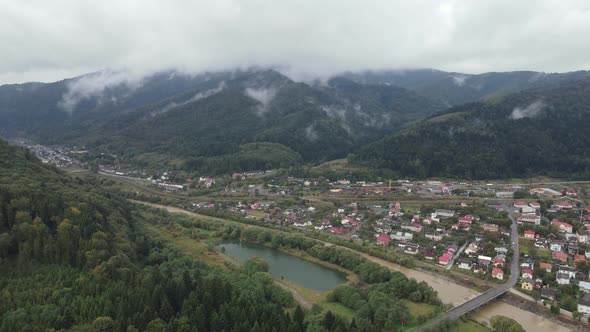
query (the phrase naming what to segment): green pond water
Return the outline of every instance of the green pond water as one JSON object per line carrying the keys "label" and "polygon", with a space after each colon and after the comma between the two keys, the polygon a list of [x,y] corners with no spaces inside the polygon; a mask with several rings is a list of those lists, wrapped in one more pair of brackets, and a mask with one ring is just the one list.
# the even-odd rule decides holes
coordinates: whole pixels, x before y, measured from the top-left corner
{"label": "green pond water", "polygon": [[345,273],[314,263],[305,260],[301,258],[284,253],[272,248],[255,243],[237,240],[224,240],[218,247],[218,249],[225,248],[225,254],[234,258],[243,263],[250,258],[254,257],[258,257],[269,263],[269,273],[277,277],[282,277],[299,285],[309,289],[321,291],[332,289],[338,285],[347,281]]}

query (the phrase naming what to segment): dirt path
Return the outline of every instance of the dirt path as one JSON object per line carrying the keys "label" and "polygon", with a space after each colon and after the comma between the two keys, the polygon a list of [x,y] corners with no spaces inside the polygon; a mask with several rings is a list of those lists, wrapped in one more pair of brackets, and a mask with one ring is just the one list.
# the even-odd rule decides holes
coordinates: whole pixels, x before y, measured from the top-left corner
{"label": "dirt path", "polygon": [[274,284],[290,292],[295,300],[305,309],[311,309],[311,308],[313,304],[312,303],[308,301],[302,296],[294,289],[281,283],[277,279],[276,281],[275,279]]}

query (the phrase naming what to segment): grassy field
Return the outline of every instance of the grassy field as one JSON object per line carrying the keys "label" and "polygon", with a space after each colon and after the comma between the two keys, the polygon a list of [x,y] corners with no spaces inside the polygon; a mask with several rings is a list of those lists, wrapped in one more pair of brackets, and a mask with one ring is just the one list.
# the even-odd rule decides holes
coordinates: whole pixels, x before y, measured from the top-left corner
{"label": "grassy field", "polygon": [[248,209],[247,214],[254,217],[258,219],[262,219],[265,218],[266,214],[264,211],[256,210],[249,210]]}
{"label": "grassy field", "polygon": [[407,306],[408,309],[413,316],[425,315],[426,316],[432,314],[436,309],[437,308],[433,305],[424,303],[418,303],[407,300],[401,300],[402,303]]}
{"label": "grassy field", "polygon": [[209,265],[216,265],[224,267],[225,259],[216,253],[209,250],[204,242],[192,239],[181,231],[180,226],[158,226],[150,224],[146,222],[143,222],[138,225],[142,230],[152,238],[157,238],[170,243],[179,249],[188,254]]}
{"label": "grassy field", "polygon": [[526,255],[529,255],[542,260],[551,260],[551,252],[547,249],[535,248],[533,240],[523,239],[519,239],[519,244],[520,252]]}

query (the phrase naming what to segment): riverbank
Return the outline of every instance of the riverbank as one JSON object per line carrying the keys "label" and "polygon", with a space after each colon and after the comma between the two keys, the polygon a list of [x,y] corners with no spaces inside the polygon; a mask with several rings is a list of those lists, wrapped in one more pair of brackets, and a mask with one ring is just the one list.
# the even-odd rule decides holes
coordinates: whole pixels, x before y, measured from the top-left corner
{"label": "riverbank", "polygon": [[[396,271],[402,272],[409,278],[413,278],[419,281],[424,281],[437,291],[441,300],[445,303],[456,305],[464,302],[480,294],[477,291],[455,283],[446,278],[425,272],[407,268],[356,250],[334,244],[316,239],[309,238],[323,243],[328,246],[335,246],[340,249],[350,251],[380,265]],[[490,304],[481,309],[472,316],[480,322],[487,322],[493,315],[502,315],[513,318],[523,326],[527,331],[544,332],[551,332],[555,331],[562,332],[571,331],[570,328],[562,326],[555,322],[529,312],[507,303],[499,301]],[[175,207],[156,204],[138,201],[133,201],[137,203],[163,209],[173,213],[180,213],[208,220],[242,225],[244,227],[251,227],[272,232],[276,232],[289,233],[279,230],[266,228],[261,226],[240,223],[236,221],[201,215]]]}

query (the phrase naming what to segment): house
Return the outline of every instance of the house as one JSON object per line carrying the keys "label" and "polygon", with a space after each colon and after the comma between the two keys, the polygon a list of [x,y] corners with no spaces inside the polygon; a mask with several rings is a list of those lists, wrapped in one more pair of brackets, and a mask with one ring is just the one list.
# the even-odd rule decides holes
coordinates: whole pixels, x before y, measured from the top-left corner
{"label": "house", "polygon": [[510,199],[514,197],[514,192],[508,191],[497,191],[495,194],[497,198]]}
{"label": "house", "polygon": [[581,263],[584,262],[586,262],[586,259],[584,255],[580,255],[578,254],[574,256],[573,263],[576,266]]}
{"label": "house", "polygon": [[460,260],[458,263],[458,267],[462,269],[470,270],[472,266],[472,263],[470,261],[464,260]]}
{"label": "house", "polygon": [[556,299],[557,292],[553,289],[547,288],[543,288],[540,293],[541,297],[541,298],[546,299],[552,301]]}
{"label": "house", "polygon": [[536,239],[534,244],[536,248],[547,248],[547,243],[545,239]]}
{"label": "house", "polygon": [[499,229],[499,226],[496,224],[483,224],[483,230],[487,232],[492,232],[497,233]]}
{"label": "house", "polygon": [[590,314],[590,294],[585,294],[583,297],[578,300],[578,307],[577,305],[578,312],[586,315]]}
{"label": "house", "polygon": [[459,217],[458,220],[459,224],[470,226],[472,224],[474,217],[470,215],[465,215],[467,216]]}
{"label": "house", "polygon": [[495,267],[495,268],[492,269],[492,277],[497,279],[499,280],[503,280],[503,270],[500,268]]}
{"label": "house", "polygon": [[421,232],[421,231],[423,227],[422,225],[415,223],[411,223],[409,224],[405,224],[401,226],[402,229],[406,229],[411,231],[414,232]]}
{"label": "house", "polygon": [[565,242],[557,240],[553,241],[552,241],[550,245],[550,250],[553,252],[559,252],[564,251],[565,247]]}
{"label": "house", "polygon": [[409,254],[414,255],[418,253],[419,251],[419,246],[415,244],[406,244],[404,247],[403,252]]}
{"label": "house", "polygon": [[533,208],[529,206],[524,206],[526,207],[522,207],[521,212],[523,214],[534,214],[536,210]]}
{"label": "house", "polygon": [[478,257],[478,263],[487,267],[491,262],[492,258],[488,256],[480,255]]}
{"label": "house", "polygon": [[568,254],[573,256],[577,255],[579,250],[579,245],[578,247],[577,241],[570,241],[568,244],[568,251],[567,249]]}
{"label": "house", "polygon": [[529,206],[535,209],[539,209],[541,208],[541,204],[538,202],[531,202],[530,201]]}
{"label": "house", "polygon": [[533,281],[531,278],[523,278],[521,281],[521,289],[532,291],[534,287]]}
{"label": "house", "polygon": [[589,239],[590,239],[588,231],[585,229],[581,228],[577,230],[576,235],[578,242],[583,243],[589,243]]}
{"label": "house", "polygon": [[573,204],[571,202],[565,201],[561,201],[559,202],[554,204],[554,206],[558,209],[571,209],[573,208]]}
{"label": "house", "polygon": [[559,285],[569,285],[570,283],[570,276],[566,273],[558,272],[556,276],[556,280]]}
{"label": "house", "polygon": [[554,266],[550,263],[541,262],[539,265],[541,270],[542,269],[545,270],[547,272],[551,272],[553,267]]}
{"label": "house", "polygon": [[458,250],[458,248],[457,244],[452,244],[448,246],[447,245],[446,251],[453,254]]}
{"label": "house", "polygon": [[412,233],[397,231],[399,232],[393,233],[390,236],[391,239],[398,241],[410,241],[413,239],[413,235]]}
{"label": "house", "polygon": [[496,267],[504,267],[506,263],[505,258],[503,257],[495,257],[492,261],[492,265]]}
{"label": "house", "polygon": [[506,254],[508,253],[508,249],[503,247],[498,247],[494,248],[494,250],[496,253],[502,254]]}
{"label": "house", "polygon": [[453,255],[451,253],[447,252],[446,252],[439,257],[438,262],[440,265],[447,266],[451,260]]}
{"label": "house", "polygon": [[533,230],[525,230],[524,233],[524,238],[527,239],[535,239],[536,235],[535,231]]}
{"label": "house", "polygon": [[471,242],[468,246],[464,251],[465,254],[470,256],[475,255],[478,253],[479,249],[479,244],[476,242]]}
{"label": "house", "polygon": [[526,269],[522,269],[521,276],[523,278],[527,278],[532,279],[533,277],[533,270],[532,270],[529,268],[524,268]]}
{"label": "house", "polygon": [[377,236],[376,241],[378,245],[387,246],[391,240],[391,238],[387,236],[382,235],[378,235],[380,236]]}
{"label": "house", "polygon": [[577,196],[577,192],[573,189],[567,189],[566,188],[565,193],[566,196],[576,198]]}
{"label": "house", "polygon": [[539,215],[533,214],[524,214],[526,215],[522,215],[517,218],[517,223],[520,224],[525,224],[540,225],[541,223],[541,218]]}
{"label": "house", "polygon": [[435,214],[436,217],[449,218],[453,217],[455,215],[455,211],[442,209],[436,209],[434,214]]}
{"label": "house", "polygon": [[526,202],[522,201],[517,201],[512,205],[516,208],[519,208],[520,209],[524,207],[526,207],[529,205]]}
{"label": "house", "polygon": [[441,241],[443,237],[443,235],[439,233],[429,232],[428,231],[425,235],[425,237],[431,240],[436,241]]}
{"label": "house", "polygon": [[435,254],[430,252],[426,252],[425,254],[424,252],[424,258],[428,260],[434,260],[435,258]]}
{"label": "house", "polygon": [[568,275],[570,277],[568,278],[573,278],[576,276],[577,270],[576,268],[570,266],[564,265],[560,265],[558,269],[558,273],[564,273]]}
{"label": "house", "polygon": [[335,227],[333,226],[329,228],[329,231],[334,234],[341,235],[342,235],[346,232],[344,228],[339,227]]}
{"label": "house", "polygon": [[567,262],[569,255],[563,252],[553,252],[552,255],[553,260],[563,262]]}
{"label": "house", "polygon": [[[527,256],[522,259],[520,264],[521,268],[534,270],[532,269],[534,269],[535,260],[532,257],[528,256]],[[532,274],[531,277],[532,279]]]}

